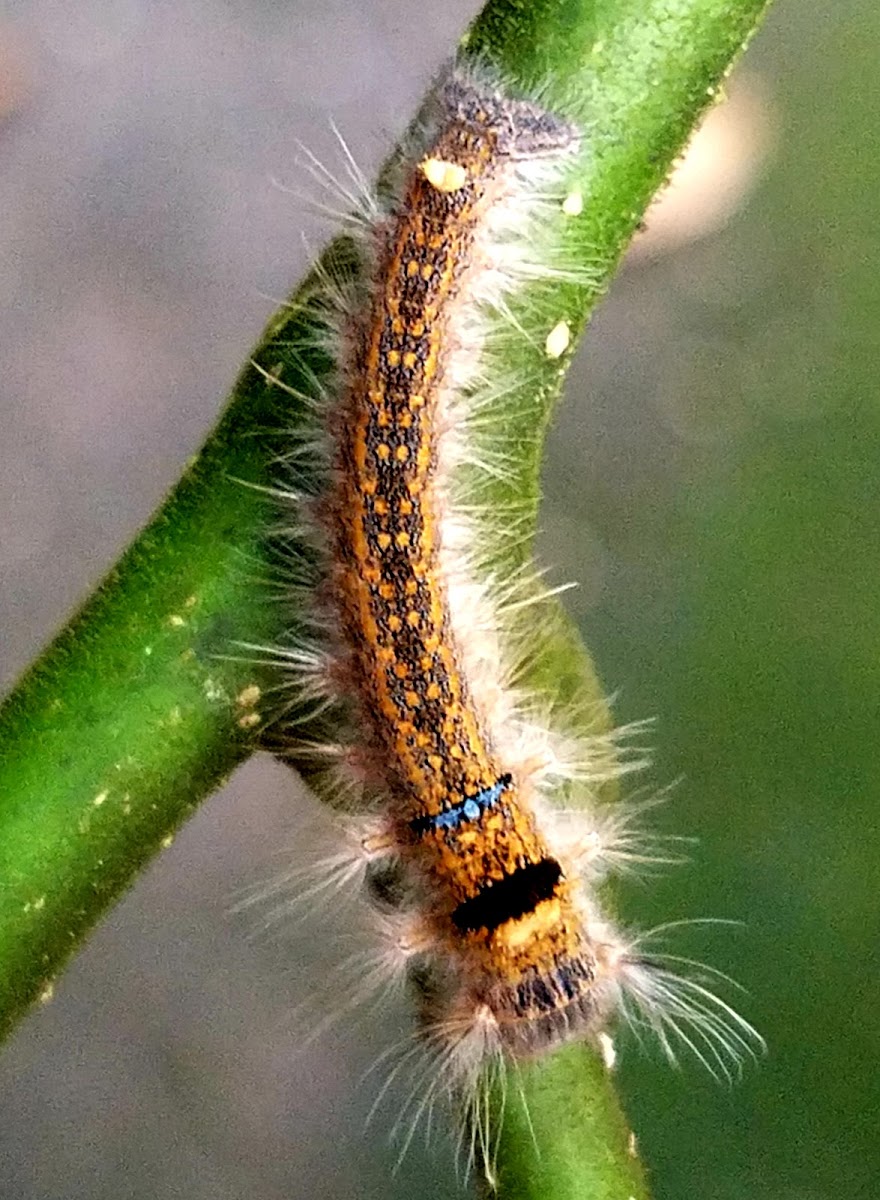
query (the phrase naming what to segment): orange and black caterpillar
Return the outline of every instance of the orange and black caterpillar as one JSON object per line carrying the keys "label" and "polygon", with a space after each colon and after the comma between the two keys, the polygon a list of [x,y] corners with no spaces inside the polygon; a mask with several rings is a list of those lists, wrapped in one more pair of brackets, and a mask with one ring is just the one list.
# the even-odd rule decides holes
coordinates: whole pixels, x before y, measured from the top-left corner
{"label": "orange and black caterpillar", "polygon": [[[386,881],[372,894],[395,898],[388,963],[404,963],[417,985],[422,1029],[455,1086],[470,1087],[484,1062],[542,1052],[571,1037],[598,1037],[615,1009],[655,1030],[670,1057],[677,1037],[714,1070],[725,1073],[760,1039],[697,975],[681,976],[602,918],[596,894],[597,879],[627,859],[646,859],[624,817],[589,805],[561,812],[553,805],[560,782],[584,789],[607,773],[608,747],[589,743],[572,756],[564,739],[518,694],[502,600],[510,594],[481,576],[468,549],[472,518],[461,504],[461,470],[493,470],[492,447],[474,435],[470,417],[482,407],[486,345],[522,279],[564,274],[530,250],[542,223],[567,220],[581,212],[565,179],[578,151],[578,131],[567,121],[454,67],[436,88],[422,126],[398,161],[390,200],[368,199],[361,217],[365,283],[342,294],[334,343],[339,383],[321,407],[316,440],[327,454],[326,484],[317,499],[297,506],[297,519],[312,523],[321,547],[322,581],[316,645],[281,651],[280,658],[300,671],[303,689],[339,703],[348,732],[344,745],[324,748],[355,769],[371,811],[338,871]],[[565,350],[567,325],[553,320],[526,335],[551,358]]]}
{"label": "orange and black caterpillar", "polygon": [[504,1044],[519,1050],[545,1044],[596,1016],[596,954],[586,938],[574,880],[551,851],[529,801],[529,781],[505,763],[465,670],[459,631],[453,626],[440,542],[445,507],[439,443],[447,412],[449,352],[456,303],[485,266],[479,233],[488,211],[502,200],[516,162],[571,152],[578,138],[571,126],[526,102],[516,103],[452,79],[442,92],[443,121],[423,160],[412,164],[399,202],[381,233],[370,305],[352,329],[347,391],[334,420],[334,483],[328,503],[333,589],[348,655],[348,676],[363,719],[366,749],[385,785],[394,846],[429,897],[424,917],[440,953],[455,962],[460,991],[452,1002],[492,1013]]}

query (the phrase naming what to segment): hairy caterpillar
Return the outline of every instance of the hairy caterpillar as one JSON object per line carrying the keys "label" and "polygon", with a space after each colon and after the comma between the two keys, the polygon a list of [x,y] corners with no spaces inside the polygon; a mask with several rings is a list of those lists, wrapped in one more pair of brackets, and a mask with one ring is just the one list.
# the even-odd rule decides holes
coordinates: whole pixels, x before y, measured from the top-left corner
{"label": "hairy caterpillar", "polygon": [[[307,501],[292,487],[296,519],[311,525],[319,548],[320,605],[313,610],[314,643],[280,652],[304,692],[336,707],[347,736],[341,745],[319,748],[338,762],[340,786],[355,787],[364,815],[338,870],[366,878],[383,903],[388,969],[402,968],[416,981],[422,1031],[453,1090],[469,1092],[485,1064],[541,1053],[571,1038],[600,1036],[616,1009],[654,1028],[671,1057],[676,1037],[714,1069],[725,1072],[760,1041],[752,1029],[696,977],[679,976],[603,918],[594,887],[605,872],[640,854],[626,820],[596,809],[554,810],[553,796],[562,783],[586,791],[608,771],[608,747],[599,740],[575,748],[517,688],[516,647],[506,631],[506,613],[532,593],[519,582],[498,584],[484,575],[474,554],[469,488],[475,473],[503,470],[503,456],[479,427],[493,328],[505,320],[507,296],[535,274],[565,275],[565,266],[540,266],[529,254],[543,220],[581,211],[565,180],[578,149],[578,132],[568,121],[454,67],[437,86],[418,130],[394,167],[390,197],[361,204],[363,282],[334,296],[337,311],[328,318],[339,378],[316,414],[315,446],[326,456],[324,486]],[[569,328],[552,319],[545,328],[521,331],[553,359],[565,351]]]}

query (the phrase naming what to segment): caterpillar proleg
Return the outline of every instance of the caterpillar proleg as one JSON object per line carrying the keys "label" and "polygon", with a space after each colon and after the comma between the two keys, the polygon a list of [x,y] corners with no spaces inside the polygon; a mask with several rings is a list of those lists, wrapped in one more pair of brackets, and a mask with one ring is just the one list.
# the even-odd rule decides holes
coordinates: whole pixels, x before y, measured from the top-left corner
{"label": "caterpillar proleg", "polygon": [[[321,584],[313,615],[314,645],[279,652],[303,693],[335,707],[347,735],[341,744],[314,748],[335,761],[341,785],[357,791],[363,826],[339,875],[363,874],[391,935],[395,961],[409,967],[418,998],[421,1030],[452,1089],[466,1092],[484,1067],[544,1053],[573,1038],[603,1038],[615,1011],[654,1029],[670,1057],[685,1044],[714,1070],[727,1074],[761,1039],[696,977],[680,976],[639,939],[617,930],[601,911],[596,883],[623,863],[650,857],[624,818],[589,803],[596,785],[614,768],[607,738],[580,744],[518,686],[518,664],[529,649],[510,630],[513,615],[535,595],[530,580],[494,580],[481,566],[476,532],[487,515],[478,511],[479,476],[505,470],[503,430],[485,428],[481,416],[497,376],[486,369],[497,328],[512,326],[550,360],[564,356],[572,331],[560,313],[539,328],[517,328],[507,303],[526,279],[565,277],[565,267],[533,252],[544,220],[575,219],[582,207],[568,179],[579,148],[578,129],[531,98],[517,98],[471,71],[454,66],[437,84],[419,127],[392,168],[389,195],[364,197],[357,222],[364,265],[359,284],[335,291],[328,321],[337,382],[316,412],[315,437],[307,452],[325,455],[324,485],[307,500],[291,489],[296,521],[314,529]],[[579,805],[560,811],[556,801],[561,787],[578,792]]]}

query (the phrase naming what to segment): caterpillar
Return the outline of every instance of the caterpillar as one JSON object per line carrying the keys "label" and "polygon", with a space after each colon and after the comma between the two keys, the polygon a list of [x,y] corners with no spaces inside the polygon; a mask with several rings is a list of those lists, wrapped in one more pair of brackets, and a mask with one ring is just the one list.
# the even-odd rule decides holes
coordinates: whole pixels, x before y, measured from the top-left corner
{"label": "caterpillar", "polygon": [[[321,486],[306,497],[295,482],[280,490],[317,546],[310,639],[277,652],[301,693],[334,708],[344,741],[315,749],[334,762],[340,789],[356,793],[354,832],[334,868],[341,877],[359,876],[381,914],[388,970],[400,970],[415,983],[422,1040],[442,1066],[445,1088],[466,1096],[485,1067],[551,1051],[569,1039],[602,1037],[615,1011],[654,1029],[671,1058],[679,1040],[716,1071],[728,1072],[761,1042],[754,1030],[696,976],[678,973],[642,939],[619,931],[602,913],[596,885],[608,871],[650,855],[637,841],[627,817],[585,802],[609,770],[609,740],[595,737],[578,746],[518,684],[518,646],[506,614],[536,594],[530,581],[496,582],[481,569],[475,546],[482,515],[472,513],[473,478],[503,468],[503,454],[479,424],[487,393],[493,329],[511,320],[507,302],[527,278],[565,276],[566,267],[530,250],[544,222],[579,213],[579,197],[567,184],[581,142],[576,126],[529,98],[518,98],[472,69],[453,66],[446,71],[388,176],[392,182],[381,197],[366,192],[349,223],[359,231],[360,283],[339,287],[326,278],[328,347],[337,365],[335,380],[315,409],[315,430],[304,452],[325,456]],[[568,326],[551,320],[542,330],[519,330],[553,359],[566,350]],[[583,792],[575,809],[553,804],[563,786]],[[270,386],[287,387],[280,375],[265,373]]]}

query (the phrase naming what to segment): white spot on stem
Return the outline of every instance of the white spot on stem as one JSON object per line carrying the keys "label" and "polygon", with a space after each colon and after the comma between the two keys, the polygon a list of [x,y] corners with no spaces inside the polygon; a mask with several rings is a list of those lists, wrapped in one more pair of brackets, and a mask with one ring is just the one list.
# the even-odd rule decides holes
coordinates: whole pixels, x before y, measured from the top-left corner
{"label": "white spot on stem", "polygon": [[571,338],[571,328],[567,321],[561,320],[554,327],[547,336],[545,343],[545,352],[549,358],[554,359],[560,358],[570,344]]}
{"label": "white spot on stem", "polygon": [[603,1032],[598,1035],[599,1045],[605,1067],[609,1071],[613,1070],[615,1066],[617,1055],[613,1040],[607,1033]]}
{"label": "white spot on stem", "polygon": [[576,189],[568,193],[562,204],[562,210],[565,215],[571,217],[579,216],[583,211],[583,196],[580,190]]}

